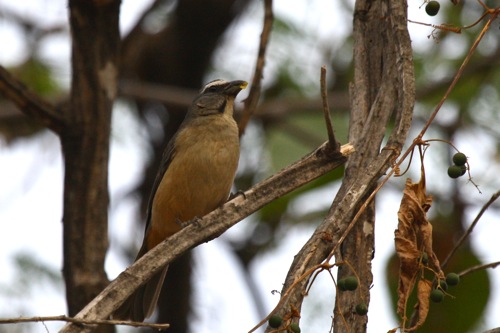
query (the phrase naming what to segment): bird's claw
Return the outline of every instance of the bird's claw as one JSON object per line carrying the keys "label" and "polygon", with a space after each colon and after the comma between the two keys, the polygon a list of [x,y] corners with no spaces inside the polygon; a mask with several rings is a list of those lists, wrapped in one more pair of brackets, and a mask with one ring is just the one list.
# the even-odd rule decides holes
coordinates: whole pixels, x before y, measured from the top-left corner
{"label": "bird's claw", "polygon": [[230,201],[240,195],[242,195],[245,200],[246,200],[246,195],[244,191],[240,190],[239,189],[236,193],[232,193],[232,191],[229,196],[228,201]]}
{"label": "bird's claw", "polygon": [[192,224],[197,228],[199,228],[201,225],[202,218],[196,216],[192,219],[184,222],[179,220],[176,221],[178,225],[180,225],[181,228],[184,228],[190,224]]}

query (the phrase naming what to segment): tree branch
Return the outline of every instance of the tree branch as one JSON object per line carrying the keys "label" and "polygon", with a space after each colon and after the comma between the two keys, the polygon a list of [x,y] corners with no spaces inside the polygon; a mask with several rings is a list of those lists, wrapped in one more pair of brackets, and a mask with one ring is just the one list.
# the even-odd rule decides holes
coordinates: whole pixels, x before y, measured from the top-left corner
{"label": "tree branch", "polygon": [[0,66],[0,91],[5,97],[13,102],[22,111],[27,115],[41,122],[46,127],[59,134],[63,125],[63,121],[60,115],[54,106],[45,101],[36,94],[30,91],[18,80],[14,77],[2,66]]}
{"label": "tree branch", "polygon": [[261,94],[261,83],[263,75],[263,70],[265,63],[265,55],[269,39],[274,18],[272,9],[273,1],[271,0],[264,0],[264,22],[260,42],[256,65],[250,91],[245,103],[244,111],[238,124],[240,136],[243,134],[251,117],[255,111]]}
{"label": "tree branch", "polygon": [[119,320],[91,320],[79,319],[71,317],[64,315],[59,315],[57,316],[26,317],[12,318],[0,319],[0,324],[10,324],[25,323],[36,322],[59,321],[63,321],[77,324],[90,325],[119,325],[135,327],[146,327],[162,331],[167,329],[171,326],[168,324],[158,324],[139,322],[135,322]]}
{"label": "tree branch", "polygon": [[325,120],[329,141],[332,146],[337,146],[338,144],[335,135],[333,127],[330,113],[330,109],[328,103],[327,85],[326,80],[326,66],[322,66],[321,69],[320,82],[321,90],[321,94],[323,105],[323,112]]}
{"label": "tree branch", "polygon": [[[131,293],[167,264],[186,251],[202,243],[216,238],[232,226],[270,202],[292,191],[342,165],[353,151],[353,147],[349,144],[342,146],[340,152],[333,151],[327,142],[310,154],[231,200],[224,205],[200,219],[196,219],[180,231],[161,243],[124,271],[111,283],[74,318],[89,320],[108,318]],[[65,326],[61,332],[65,333],[74,332],[82,332],[81,328],[71,323]]]}
{"label": "tree branch", "polygon": [[492,204],[500,197],[500,191],[495,192],[489,200],[483,206],[471,224],[466,231],[462,236],[457,242],[446,258],[445,258],[441,264],[441,268],[445,268],[451,258],[456,252],[458,249],[472,232],[484,213],[489,207]]}
{"label": "tree branch", "polygon": [[[406,25],[406,4],[404,0],[396,1],[384,1],[377,3],[357,0],[354,18],[355,34],[355,68],[354,83],[351,88],[351,118],[349,139],[354,143],[357,153],[350,156],[345,178],[328,214],[309,240],[295,257],[287,275],[281,295],[289,295],[287,300],[279,305],[273,312],[284,318],[292,316],[292,322],[298,322],[297,314],[290,313],[290,309],[300,312],[311,274],[304,276],[313,268],[330,259],[333,251],[338,249],[335,255],[343,255],[336,260],[349,260],[362,280],[357,291],[348,295],[337,295],[337,306],[335,310],[334,323],[335,332],[351,331],[362,332],[366,330],[366,316],[351,316],[354,304],[361,299],[368,304],[369,300],[370,263],[373,255],[370,243],[366,238],[373,238],[373,204],[368,202],[378,180],[387,170],[398,156],[407,137],[411,122],[415,97],[415,86],[413,70],[411,45]],[[395,118],[391,127],[392,131],[385,149],[380,150],[380,144],[386,134],[391,115]],[[340,245],[344,245],[340,252]]]}
{"label": "tree branch", "polygon": [[[152,100],[169,104],[173,104],[185,108],[189,107],[197,93],[196,89],[189,89],[181,87],[128,79],[121,79],[119,86],[119,96],[127,98],[131,98],[139,100]],[[258,106],[253,116],[254,116],[269,122],[280,121],[288,115],[293,114],[307,113],[321,109],[324,102],[318,98],[311,99],[282,97],[278,97],[263,102]],[[349,97],[347,91],[340,92],[329,92],[327,99],[327,103],[336,109],[349,109]],[[237,116],[241,116],[242,110],[236,110]],[[0,112],[0,117],[9,115],[2,115]]]}
{"label": "tree branch", "polygon": [[132,98],[135,100],[154,100],[186,108],[190,106],[193,100],[197,95],[197,91],[194,89],[190,89],[174,86],[160,84],[143,81],[126,79],[122,79],[119,83],[119,94],[122,96]]}
{"label": "tree branch", "polygon": [[500,265],[500,261],[495,261],[497,262],[494,262],[486,264],[482,264],[471,267],[466,269],[458,274],[461,278],[462,277],[466,275],[480,270],[484,270],[488,268],[492,268],[495,269],[496,267]]}

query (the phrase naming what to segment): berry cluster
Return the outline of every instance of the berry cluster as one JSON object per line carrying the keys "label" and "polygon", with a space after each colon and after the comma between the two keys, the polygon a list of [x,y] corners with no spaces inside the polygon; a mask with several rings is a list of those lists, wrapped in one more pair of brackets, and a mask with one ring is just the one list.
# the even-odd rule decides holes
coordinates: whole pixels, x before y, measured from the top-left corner
{"label": "berry cluster", "polygon": [[460,152],[455,154],[454,155],[452,159],[454,164],[448,168],[448,173],[449,177],[454,178],[454,179],[464,175],[466,173],[467,169],[466,162],[467,164],[467,159],[466,155]]}
{"label": "berry cluster", "polygon": [[460,278],[458,274],[454,273],[450,273],[446,276],[445,280],[439,280],[439,287],[437,283],[436,282],[436,286],[432,291],[430,295],[430,298],[433,302],[438,303],[442,301],[448,288],[448,286],[455,286],[459,284],[460,280]]}

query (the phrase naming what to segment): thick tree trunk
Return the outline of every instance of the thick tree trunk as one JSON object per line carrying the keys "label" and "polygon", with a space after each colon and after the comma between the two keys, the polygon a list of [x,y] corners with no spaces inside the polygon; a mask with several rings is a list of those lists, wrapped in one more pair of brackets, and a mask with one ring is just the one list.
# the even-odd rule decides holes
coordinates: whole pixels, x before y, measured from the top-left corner
{"label": "thick tree trunk", "polygon": [[[410,40],[398,40],[397,33],[396,17],[402,13],[392,12],[391,6],[406,10],[406,1],[395,2],[391,0],[356,0],[353,24],[354,48],[354,80],[351,91],[351,117],[349,133],[349,141],[354,143],[358,150],[349,161],[346,170],[345,187],[349,188],[362,172],[369,168],[379,153],[389,120],[393,112],[402,112],[401,105],[406,97],[401,92],[403,66],[397,71],[402,44]],[[366,332],[368,317],[355,314],[355,306],[361,303],[370,304],[370,289],[373,279],[371,262],[375,254],[374,234],[375,230],[375,205],[373,200],[367,207],[336,253],[336,261],[350,263],[339,267],[338,278],[356,274],[360,280],[359,288],[354,292],[338,292],[337,297],[334,322],[335,332]],[[381,99],[393,100],[382,107],[377,105]],[[413,89],[413,83],[409,81],[408,89]],[[358,207],[368,199],[367,194]],[[375,189],[374,185],[368,192],[369,194]],[[410,91],[414,96],[414,91]]]}
{"label": "thick tree trunk", "polygon": [[[358,290],[352,292],[337,292],[334,314],[333,332],[366,332],[367,317],[354,314],[355,306],[361,302],[369,303],[369,291],[372,281],[371,262],[374,252],[374,202],[366,204],[380,177],[385,174],[399,154],[405,141],[410,127],[415,97],[414,76],[410,41],[407,29],[405,0],[357,0],[354,15],[354,78],[351,90],[351,119],[349,133],[349,140],[357,151],[350,156],[342,184],[325,219],[296,256],[290,268],[281,294],[283,299],[275,312],[288,320],[284,325],[299,322],[302,303],[314,271],[320,271],[333,263],[333,254],[339,269],[339,278],[348,275],[356,275],[360,278]],[[381,149],[382,140],[389,133],[390,137],[385,147]],[[359,215],[360,209],[365,205],[365,210]]]}
{"label": "thick tree trunk", "polygon": [[64,226],[64,276],[66,284],[66,295],[69,315],[74,316],[109,283],[103,267],[108,244],[107,230],[108,212],[108,165],[110,128],[112,104],[116,94],[117,81],[119,36],[118,23],[120,1],[69,1],[69,10],[72,38],[72,78],[71,97],[68,107],[64,109],[64,126],[60,133],[65,165],[63,222]]}

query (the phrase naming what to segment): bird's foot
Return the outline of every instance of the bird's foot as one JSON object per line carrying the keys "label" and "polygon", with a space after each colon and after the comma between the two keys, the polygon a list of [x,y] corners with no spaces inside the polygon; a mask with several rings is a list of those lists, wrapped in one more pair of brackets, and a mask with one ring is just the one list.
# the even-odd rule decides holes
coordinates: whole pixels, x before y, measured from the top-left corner
{"label": "bird's foot", "polygon": [[240,190],[239,189],[236,193],[232,193],[232,191],[229,196],[228,201],[230,201],[240,195],[242,195],[245,200],[246,200],[246,195],[244,191]]}
{"label": "bird's foot", "polygon": [[192,219],[187,221],[182,222],[184,221],[177,220],[176,223],[182,228],[184,228],[189,225],[192,224],[197,228],[199,228],[201,225],[202,218],[196,216]]}

